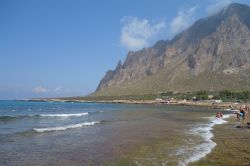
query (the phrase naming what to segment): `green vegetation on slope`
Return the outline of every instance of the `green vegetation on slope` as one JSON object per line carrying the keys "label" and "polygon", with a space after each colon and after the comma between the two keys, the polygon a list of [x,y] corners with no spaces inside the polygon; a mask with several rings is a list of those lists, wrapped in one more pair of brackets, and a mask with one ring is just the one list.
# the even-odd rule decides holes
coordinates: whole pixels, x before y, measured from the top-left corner
{"label": "green vegetation on slope", "polygon": [[103,89],[104,90],[97,91],[90,95],[94,97],[103,96],[135,96],[140,95],[142,96],[146,94],[157,94],[164,93],[170,91],[177,92],[181,92],[185,93],[205,90],[206,91],[214,91],[216,92],[226,90],[235,91],[239,91],[250,90],[250,71],[246,72],[246,71],[236,74],[227,75],[215,73],[210,73],[206,72],[201,74],[198,76],[193,77],[188,73],[184,71],[174,76],[170,70],[163,70],[151,76],[143,78],[142,80],[136,81],[130,80],[132,81],[125,82],[118,85]]}
{"label": "green vegetation on slope", "polygon": [[77,97],[73,97],[65,98],[63,99],[72,100],[88,100],[92,101],[105,100],[109,101],[110,100],[154,100],[157,98],[164,99],[162,100],[167,100],[172,98],[177,99],[183,99],[190,100],[194,97],[198,100],[199,100],[220,99],[224,101],[245,102],[249,102],[250,100],[250,90],[238,91],[234,91],[226,90],[215,92],[217,91],[208,91],[200,90],[202,91],[186,92],[177,92],[169,91],[163,92],[156,94],[135,95],[129,95],[109,96],[95,96]]}

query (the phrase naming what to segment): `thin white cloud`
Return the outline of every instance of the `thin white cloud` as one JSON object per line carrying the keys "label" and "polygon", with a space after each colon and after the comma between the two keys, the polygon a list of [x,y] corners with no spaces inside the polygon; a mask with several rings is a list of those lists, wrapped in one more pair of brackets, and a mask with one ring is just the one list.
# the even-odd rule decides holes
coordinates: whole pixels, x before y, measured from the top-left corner
{"label": "thin white cloud", "polygon": [[207,13],[207,15],[212,15],[217,13],[222,9],[230,4],[231,3],[239,1],[237,0],[211,0],[211,4],[207,7],[206,11]]}
{"label": "thin white cloud", "polygon": [[121,21],[122,25],[120,40],[121,45],[127,49],[130,50],[136,50],[140,49],[149,45],[150,40],[151,40],[157,36],[161,30],[163,30],[166,26],[166,24],[164,20],[154,21],[150,21],[147,19],[138,19],[140,18],[129,16],[131,17],[125,16],[127,17],[123,17]]}
{"label": "thin white cloud", "polygon": [[67,89],[62,86],[58,86],[53,88],[46,88],[42,86],[38,86],[34,88],[33,87],[32,92],[35,93],[37,95],[42,96],[46,96],[46,97],[50,96],[51,97],[68,96],[80,96],[86,94],[87,94],[84,90],[79,88],[71,89],[67,88]]}
{"label": "thin white cloud", "polygon": [[55,88],[54,91],[54,92],[58,93],[62,91],[63,89],[63,87],[61,86],[59,86]]}
{"label": "thin white cloud", "polygon": [[35,87],[33,90],[33,92],[38,93],[47,93],[49,91],[47,89],[41,86],[37,86],[39,87]]}
{"label": "thin white cloud", "polygon": [[198,7],[199,6],[195,6],[188,9],[180,10],[179,10],[176,17],[174,18],[170,24],[170,27],[171,35],[175,35],[180,32],[184,30],[190,26],[193,22],[194,20],[194,16]]}
{"label": "thin white cloud", "polygon": [[60,95],[73,95],[78,93],[79,92],[78,88],[76,91],[76,89],[74,90],[70,89],[66,89],[62,86],[57,86],[59,87],[54,88],[52,92],[55,94]]}

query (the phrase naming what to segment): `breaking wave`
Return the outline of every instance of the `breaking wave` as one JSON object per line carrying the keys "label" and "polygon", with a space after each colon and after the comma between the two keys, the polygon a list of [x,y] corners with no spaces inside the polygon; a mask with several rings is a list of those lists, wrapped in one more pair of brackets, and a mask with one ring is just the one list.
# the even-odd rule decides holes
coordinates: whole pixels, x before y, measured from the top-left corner
{"label": "breaking wave", "polygon": [[84,113],[80,113],[64,114],[66,113],[60,114],[44,114],[28,115],[23,115],[11,116],[5,115],[7,116],[0,116],[0,122],[3,121],[3,122],[15,120],[29,118],[37,118],[50,117],[59,118],[76,117],[85,116],[89,114],[88,112],[82,112]]}
{"label": "breaking wave", "polygon": [[62,131],[70,129],[80,128],[86,126],[90,126],[100,123],[99,121],[94,121],[90,122],[87,122],[81,123],[70,125],[55,127],[39,128],[33,128],[33,130],[40,133],[47,132],[58,131]]}
{"label": "breaking wave", "polygon": [[38,116],[45,117],[74,117],[75,116],[76,117],[88,115],[88,112],[83,112],[85,113],[81,113],[67,114],[42,114]]}
{"label": "breaking wave", "polygon": [[[217,125],[225,123],[228,121],[224,120],[228,118],[232,115],[223,115],[223,119],[218,118],[214,117],[208,117],[209,119],[209,123],[207,124],[203,124],[196,126],[198,127],[193,128],[188,132],[193,135],[197,135],[201,137],[202,138],[204,143],[199,144],[194,147],[185,149],[181,149],[182,153],[187,153],[191,155],[185,159],[184,160],[179,162],[179,166],[185,166],[192,162],[198,161],[199,160],[209,154],[216,145],[216,144],[212,139],[214,135],[213,135],[212,131],[214,126]],[[189,150],[192,149],[191,151]]]}

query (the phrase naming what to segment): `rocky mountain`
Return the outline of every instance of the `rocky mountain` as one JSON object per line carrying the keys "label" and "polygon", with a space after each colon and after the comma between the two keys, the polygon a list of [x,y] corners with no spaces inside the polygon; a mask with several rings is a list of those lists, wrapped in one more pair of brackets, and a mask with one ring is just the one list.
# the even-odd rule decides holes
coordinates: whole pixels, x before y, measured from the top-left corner
{"label": "rocky mountain", "polygon": [[183,92],[201,90],[210,90],[214,91],[228,89],[237,90],[250,89],[250,6],[234,3],[226,7],[218,13],[208,17],[198,20],[188,29],[176,36],[171,41],[163,40],[159,41],[150,48],[145,48],[139,51],[130,51],[124,63],[119,62],[115,70],[109,70],[99,84],[96,91],[91,96],[109,96],[141,94],[155,94],[170,91],[174,91]]}

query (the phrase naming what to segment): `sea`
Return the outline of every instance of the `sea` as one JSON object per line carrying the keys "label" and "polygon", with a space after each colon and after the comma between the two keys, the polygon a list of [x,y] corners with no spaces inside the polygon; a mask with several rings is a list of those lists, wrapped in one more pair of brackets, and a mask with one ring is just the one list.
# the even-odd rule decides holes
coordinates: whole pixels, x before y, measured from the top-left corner
{"label": "sea", "polygon": [[[216,145],[213,141],[213,127],[227,122],[230,112],[221,110],[213,110],[203,107],[182,106],[162,104],[122,104],[100,103],[55,102],[8,101],[0,101],[0,166],[45,166],[50,165],[57,166],[84,166],[135,165],[142,166],[153,165],[157,166],[172,165],[184,166],[201,159],[211,152]],[[215,118],[215,113],[221,111],[224,115],[222,119]]]}

